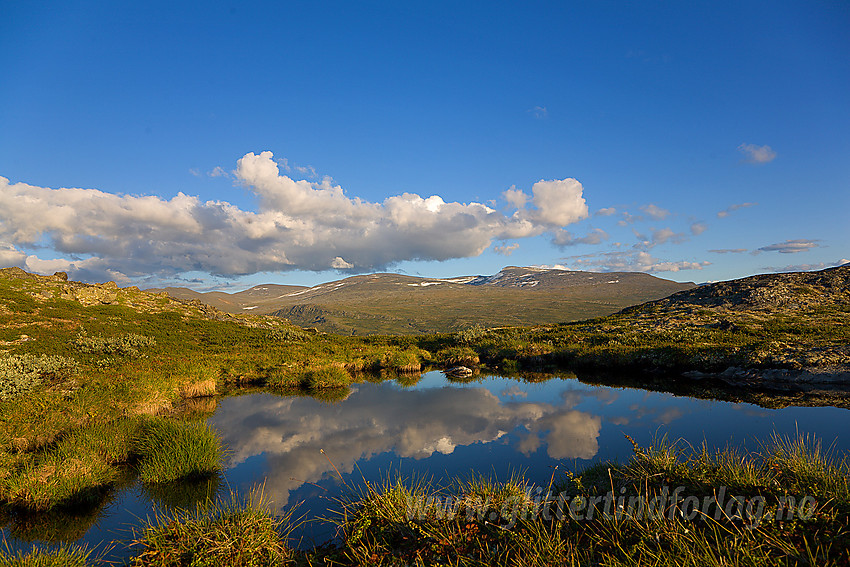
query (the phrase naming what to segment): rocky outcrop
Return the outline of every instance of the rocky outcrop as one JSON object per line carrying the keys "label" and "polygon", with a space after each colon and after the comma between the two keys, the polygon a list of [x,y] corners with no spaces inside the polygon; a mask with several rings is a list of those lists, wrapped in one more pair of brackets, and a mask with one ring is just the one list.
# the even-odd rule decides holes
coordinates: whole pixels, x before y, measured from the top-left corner
{"label": "rocky outcrop", "polygon": [[0,268],[0,278],[15,279],[24,279],[35,280],[43,282],[66,282],[68,277],[66,272],[56,272],[52,275],[46,276],[30,273],[18,267]]}
{"label": "rocky outcrop", "polygon": [[814,272],[798,272],[775,274],[762,274],[741,279],[719,282],[676,293],[663,299],[624,309],[622,313],[634,313],[650,310],[682,309],[689,306],[718,310],[797,311],[823,305],[850,304],[850,266],[845,265]]}
{"label": "rocky outcrop", "polygon": [[119,288],[115,282],[107,282],[102,284],[85,285],[81,287],[69,286],[64,288],[61,293],[60,297],[64,299],[68,299],[77,301],[83,305],[88,306],[102,304],[111,304],[117,301]]}

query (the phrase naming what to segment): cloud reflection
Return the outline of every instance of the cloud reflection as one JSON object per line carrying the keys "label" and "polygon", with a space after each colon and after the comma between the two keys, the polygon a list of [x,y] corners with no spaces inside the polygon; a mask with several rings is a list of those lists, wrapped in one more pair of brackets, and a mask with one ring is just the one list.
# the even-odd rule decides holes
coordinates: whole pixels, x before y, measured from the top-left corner
{"label": "cloud reflection", "polygon": [[352,473],[356,461],[391,451],[399,457],[425,459],[436,453],[451,454],[455,447],[494,441],[519,427],[523,428],[517,449],[528,455],[545,443],[549,457],[558,459],[591,458],[597,453],[601,418],[571,408],[580,401],[580,396],[569,396],[563,405],[501,400],[485,388],[441,388],[422,390],[402,390],[390,384],[356,386],[350,397],[341,404],[327,405],[310,398],[286,397],[264,394],[235,397],[225,399],[211,421],[232,453],[229,466],[234,467],[251,457],[264,454],[268,469],[265,491],[280,506],[286,505],[290,492],[306,482],[317,482],[333,471],[329,460],[343,473]]}

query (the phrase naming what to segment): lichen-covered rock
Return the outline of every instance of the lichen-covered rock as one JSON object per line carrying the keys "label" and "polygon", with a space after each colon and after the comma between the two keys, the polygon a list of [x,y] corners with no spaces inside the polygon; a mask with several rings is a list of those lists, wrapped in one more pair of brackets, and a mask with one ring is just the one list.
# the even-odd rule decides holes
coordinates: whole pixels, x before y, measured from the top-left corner
{"label": "lichen-covered rock", "polygon": [[106,284],[100,284],[79,288],[74,291],[75,298],[83,305],[87,306],[101,304],[110,304],[116,301],[118,293],[117,286],[114,282],[109,282],[115,287],[111,287]]}

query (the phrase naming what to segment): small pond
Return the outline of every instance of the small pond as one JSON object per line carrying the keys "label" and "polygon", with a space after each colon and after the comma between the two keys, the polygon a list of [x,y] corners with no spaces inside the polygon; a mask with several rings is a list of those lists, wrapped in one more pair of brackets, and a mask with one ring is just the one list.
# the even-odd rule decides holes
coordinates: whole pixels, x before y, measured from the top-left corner
{"label": "small pond", "polygon": [[[2,532],[11,547],[28,547],[34,542],[65,540],[99,547],[112,540],[128,540],[144,519],[175,505],[190,506],[209,492],[224,495],[232,491],[244,494],[262,485],[265,496],[281,509],[297,506],[296,515],[310,520],[295,533],[304,548],[333,538],[333,526],[315,520],[326,516],[347,487],[361,488],[366,480],[378,484],[389,477],[426,478],[442,484],[477,473],[501,480],[518,473],[531,483],[545,486],[557,470],[579,470],[600,460],[627,460],[633,452],[626,434],[643,446],[662,436],[698,447],[721,448],[732,445],[758,450],[774,433],[785,436],[814,435],[835,454],[846,454],[850,448],[848,409],[832,407],[791,407],[770,410],[755,405],[693,398],[635,388],[591,385],[570,377],[531,382],[492,376],[464,383],[450,382],[441,372],[428,372],[413,386],[403,386],[394,381],[354,384],[347,398],[332,404],[307,397],[285,397],[268,393],[253,393],[208,400],[214,412],[208,422],[218,430],[231,455],[223,475],[207,483],[153,489],[131,478],[115,489],[101,505],[78,516],[61,514],[9,521]],[[117,558],[129,553],[120,545],[109,553]]]}

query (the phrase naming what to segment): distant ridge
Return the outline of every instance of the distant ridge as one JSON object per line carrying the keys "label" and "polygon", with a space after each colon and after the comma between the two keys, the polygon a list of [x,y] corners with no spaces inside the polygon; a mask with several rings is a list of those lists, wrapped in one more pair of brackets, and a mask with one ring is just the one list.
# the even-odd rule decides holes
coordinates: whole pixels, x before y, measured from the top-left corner
{"label": "distant ridge", "polygon": [[696,284],[674,282],[643,273],[629,272],[603,273],[527,267],[508,266],[492,276],[468,275],[446,278],[430,278],[388,273],[358,275],[310,287],[268,284],[235,293],[213,292],[201,293],[185,288],[163,288],[149,291],[164,291],[174,298],[186,300],[196,299],[226,312],[237,313],[267,314],[285,318],[298,325],[341,334],[415,334],[433,332],[450,332],[476,325],[490,327],[564,322],[611,314],[625,307],[665,297],[676,292],[693,288]]}

